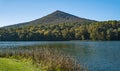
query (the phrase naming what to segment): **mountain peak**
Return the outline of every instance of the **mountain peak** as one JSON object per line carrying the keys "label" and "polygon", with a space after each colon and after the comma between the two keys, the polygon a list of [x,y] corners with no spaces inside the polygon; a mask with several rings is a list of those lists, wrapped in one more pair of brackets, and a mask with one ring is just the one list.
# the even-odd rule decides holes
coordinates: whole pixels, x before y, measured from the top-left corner
{"label": "mountain peak", "polygon": [[64,11],[57,10],[54,12],[62,12]]}
{"label": "mountain peak", "polygon": [[58,10],[57,10],[52,13],[47,15],[47,16],[43,17],[44,18],[48,17],[48,16],[51,17],[52,18],[53,17],[57,17],[54,19],[61,19],[59,18],[67,19],[65,18],[69,19],[72,18],[80,19],[80,18],[71,14]]}
{"label": "mountain peak", "polygon": [[33,25],[46,24],[56,24],[69,23],[73,23],[78,22],[82,24],[86,23],[87,22],[96,22],[93,20],[91,20],[83,18],[78,17],[68,13],[58,10],[54,11],[53,13],[49,14],[48,15],[38,19],[37,19],[26,23],[16,24],[21,26],[24,25]]}
{"label": "mountain peak", "polygon": [[55,11],[50,14],[68,14],[68,13],[58,10]]}
{"label": "mountain peak", "polygon": [[66,13],[66,12],[58,10],[57,10],[52,13]]}

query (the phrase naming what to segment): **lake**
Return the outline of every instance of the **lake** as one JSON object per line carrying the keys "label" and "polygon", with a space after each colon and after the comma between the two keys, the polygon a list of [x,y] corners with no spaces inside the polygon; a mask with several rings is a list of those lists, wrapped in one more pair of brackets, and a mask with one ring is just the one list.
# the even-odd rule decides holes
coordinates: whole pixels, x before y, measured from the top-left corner
{"label": "lake", "polygon": [[57,41],[53,42],[52,40],[52,42],[48,41],[43,41],[39,42],[0,42],[0,48],[11,47],[25,46],[38,45],[43,45],[49,47],[61,48],[59,49],[62,51],[66,51],[64,52],[69,54],[78,60],[78,62],[80,62],[83,66],[87,67],[90,71],[120,71],[120,41]]}

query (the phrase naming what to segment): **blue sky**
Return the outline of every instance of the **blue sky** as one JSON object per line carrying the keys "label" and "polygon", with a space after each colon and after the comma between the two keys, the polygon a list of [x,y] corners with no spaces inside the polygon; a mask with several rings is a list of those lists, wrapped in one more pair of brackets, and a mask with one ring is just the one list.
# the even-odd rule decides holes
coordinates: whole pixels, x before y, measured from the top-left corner
{"label": "blue sky", "polygon": [[89,19],[101,21],[108,20],[120,20],[120,0],[0,0],[0,27],[3,26],[15,24],[19,23],[26,22],[39,18],[41,18],[41,17],[46,15],[54,11],[59,10],[75,15],[83,18],[87,18]]}

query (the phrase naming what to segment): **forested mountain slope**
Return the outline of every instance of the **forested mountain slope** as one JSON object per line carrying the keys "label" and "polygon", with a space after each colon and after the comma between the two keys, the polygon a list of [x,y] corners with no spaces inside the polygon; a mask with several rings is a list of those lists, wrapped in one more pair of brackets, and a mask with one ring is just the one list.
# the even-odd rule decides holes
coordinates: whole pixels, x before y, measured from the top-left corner
{"label": "forested mountain slope", "polygon": [[16,26],[14,27],[19,26],[27,26],[25,25],[29,26],[27,25],[32,25],[36,26],[34,25],[47,24],[56,24],[69,23],[73,23],[78,22],[82,24],[87,23],[96,22],[93,20],[87,19],[78,17],[64,12],[58,10],[50,14],[48,14],[48,15],[43,17],[29,22],[17,24],[16,25],[6,26],[8,27],[12,27]]}
{"label": "forested mountain slope", "polygon": [[46,16],[36,20],[30,22],[24,23],[19,24],[5,27],[0,28],[0,41],[53,41],[70,40],[120,40],[120,21],[109,21],[99,22],[92,20],[87,19],[78,17],[61,11],[56,11]]}

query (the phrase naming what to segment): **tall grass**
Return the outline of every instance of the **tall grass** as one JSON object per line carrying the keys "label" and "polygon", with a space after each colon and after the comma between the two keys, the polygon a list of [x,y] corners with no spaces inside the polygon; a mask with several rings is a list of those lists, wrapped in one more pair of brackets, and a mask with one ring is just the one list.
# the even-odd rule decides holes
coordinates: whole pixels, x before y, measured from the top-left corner
{"label": "tall grass", "polygon": [[60,52],[58,48],[51,48],[39,46],[31,46],[27,47],[29,46],[23,46],[25,47],[13,48],[1,48],[0,51],[0,57],[4,57],[8,58],[11,57],[19,59],[22,58],[27,58],[25,59],[30,58],[33,60],[33,64],[34,64],[39,68],[40,68],[44,71],[84,71],[85,69],[84,70],[78,62],[76,62],[76,60],[68,55],[61,52],[61,50]]}

